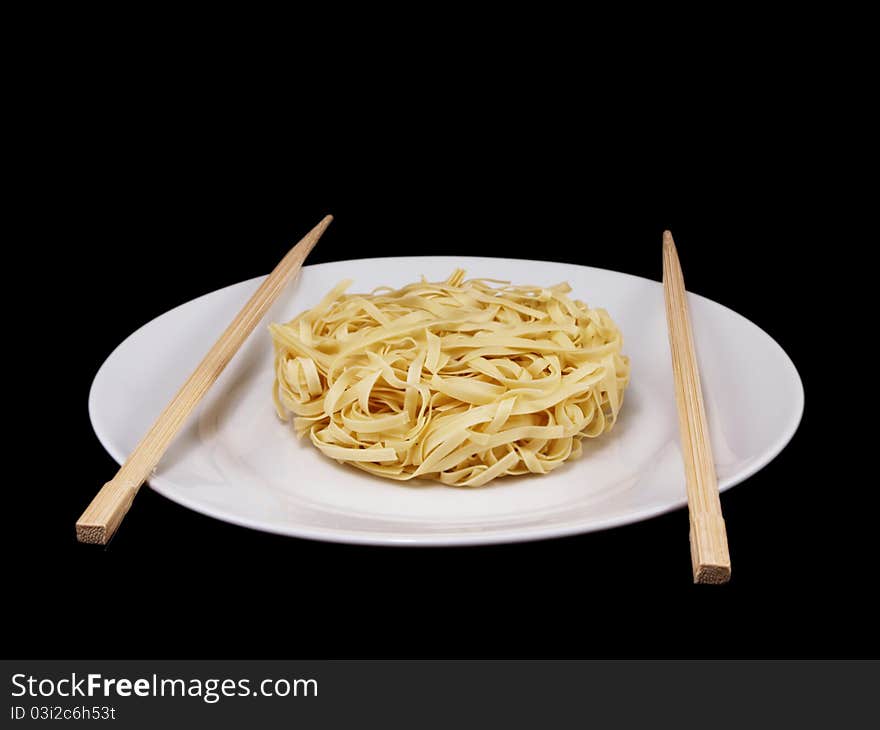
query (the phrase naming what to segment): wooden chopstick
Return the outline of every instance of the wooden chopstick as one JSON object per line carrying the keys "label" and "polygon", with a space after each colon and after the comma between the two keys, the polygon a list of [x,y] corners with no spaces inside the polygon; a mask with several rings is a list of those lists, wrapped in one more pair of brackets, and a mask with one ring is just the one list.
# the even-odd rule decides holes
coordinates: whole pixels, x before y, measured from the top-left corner
{"label": "wooden chopstick", "polygon": [[730,579],[731,567],[724,519],[722,514],[714,462],[708,430],[682,271],[671,231],[664,231],[663,236],[663,281],[683,457],[686,474],[686,483],[690,522],[690,540],[694,583],[725,584]]}
{"label": "wooden chopstick", "polygon": [[82,543],[106,544],[114,534],[131,505],[139,488],[149,477],[169,445],[190,414],[289,282],[295,277],[305,259],[333,219],[328,214],[289,251],[243,307],[164,410],[113,478],[102,487],[76,523],[76,537]]}

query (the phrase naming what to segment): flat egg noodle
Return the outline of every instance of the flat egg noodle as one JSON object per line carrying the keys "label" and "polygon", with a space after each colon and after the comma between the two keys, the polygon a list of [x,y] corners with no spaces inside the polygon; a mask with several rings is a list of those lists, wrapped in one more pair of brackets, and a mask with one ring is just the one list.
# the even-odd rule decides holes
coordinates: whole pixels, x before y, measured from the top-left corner
{"label": "flat egg noodle", "polygon": [[396,290],[385,286],[367,294],[346,294],[350,279],[337,284],[318,304],[285,324],[270,325],[275,348],[274,402],[280,419],[293,421],[297,436],[306,436],[328,457],[381,476],[405,481],[417,477],[463,487],[478,487],[502,475],[549,472],[582,453],[581,441],[610,431],[617,421],[630,375],[629,359],[621,353],[622,335],[606,311],[568,298],[571,288],[565,282],[552,287],[516,286],[492,279],[465,279],[465,272],[458,268],[445,282],[420,281]]}

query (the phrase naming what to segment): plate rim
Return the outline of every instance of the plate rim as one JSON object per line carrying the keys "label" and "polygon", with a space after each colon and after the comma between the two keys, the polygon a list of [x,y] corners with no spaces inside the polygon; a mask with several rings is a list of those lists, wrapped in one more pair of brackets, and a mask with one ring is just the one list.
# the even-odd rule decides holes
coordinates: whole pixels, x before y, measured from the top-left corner
{"label": "plate rim", "polygon": [[[492,529],[487,533],[465,533],[450,535],[397,535],[296,525],[286,528],[279,525],[269,525],[190,499],[176,491],[158,474],[147,482],[149,487],[171,501],[193,511],[227,523],[272,534],[328,542],[358,545],[432,547],[507,544],[586,534],[635,523],[678,510],[687,505],[686,497],[661,505],[652,506],[599,520],[577,521],[563,525]],[[796,393],[795,415],[768,449],[740,474],[719,481],[719,492],[723,492],[749,479],[773,461],[791,441],[800,426],[805,406],[805,392],[802,380],[796,366],[784,348],[758,324],[723,304],[688,290],[687,295],[724,310],[755,328],[775,346],[783,356],[783,363],[793,376]],[[96,437],[114,461],[121,465],[127,457],[112,445],[108,434],[96,416],[96,384],[105,368],[121,348],[143,329],[158,320],[196,301],[229,289],[265,279],[266,273],[220,287],[191,298],[151,318],[130,332],[105,358],[92,379],[88,397],[89,419]],[[560,261],[481,256],[460,256],[422,254],[409,256],[385,256],[352,258],[304,265],[303,269],[329,266],[359,261],[382,261],[406,259],[453,259],[457,262],[493,260],[560,265],[631,278],[661,286],[657,280],[626,272]]]}

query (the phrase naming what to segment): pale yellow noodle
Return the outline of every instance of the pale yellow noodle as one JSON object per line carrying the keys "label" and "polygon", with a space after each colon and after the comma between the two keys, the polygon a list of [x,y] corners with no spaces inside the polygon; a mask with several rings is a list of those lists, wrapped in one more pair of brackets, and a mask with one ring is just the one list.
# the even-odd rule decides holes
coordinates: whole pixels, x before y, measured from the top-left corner
{"label": "pale yellow noodle", "polygon": [[363,295],[343,293],[352,281],[341,282],[316,306],[287,323],[270,325],[276,351],[274,397],[278,416],[287,421],[292,414],[297,435],[309,434],[312,443],[329,457],[379,475],[401,480],[422,477],[457,486],[480,486],[503,474],[546,473],[581,453],[581,440],[598,436],[611,429],[617,419],[629,379],[629,359],[621,353],[622,335],[605,311],[568,298],[568,283],[547,288],[519,286],[487,279],[464,280],[465,271],[458,269],[443,283],[418,282],[396,290],[385,287]]}

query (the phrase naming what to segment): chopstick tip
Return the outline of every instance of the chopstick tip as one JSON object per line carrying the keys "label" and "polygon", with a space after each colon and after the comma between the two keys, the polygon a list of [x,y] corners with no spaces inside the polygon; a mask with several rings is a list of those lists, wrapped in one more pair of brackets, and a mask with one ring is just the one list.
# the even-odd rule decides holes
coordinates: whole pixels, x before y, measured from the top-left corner
{"label": "chopstick tip", "polygon": [[333,215],[327,214],[318,222],[306,237],[299,243],[306,244],[309,251],[317,242],[326,230],[329,225],[333,220]]}
{"label": "chopstick tip", "polygon": [[673,238],[671,231],[667,229],[668,230],[664,230],[662,238],[663,238],[663,242],[664,246],[669,247],[673,247],[675,246]]}
{"label": "chopstick tip", "polygon": [[322,233],[329,225],[334,219],[331,214],[326,214],[321,220],[314,228]]}

